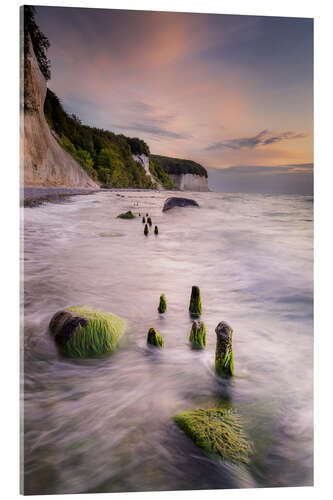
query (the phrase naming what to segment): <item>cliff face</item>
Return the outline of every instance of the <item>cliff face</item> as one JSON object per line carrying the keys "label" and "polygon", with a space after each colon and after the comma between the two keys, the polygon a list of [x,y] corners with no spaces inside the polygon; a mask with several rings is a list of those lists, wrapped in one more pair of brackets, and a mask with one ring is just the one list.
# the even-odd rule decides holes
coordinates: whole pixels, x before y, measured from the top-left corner
{"label": "cliff face", "polygon": [[169,177],[177,189],[183,191],[209,191],[208,186],[208,174],[206,169],[198,163],[191,160],[169,157],[158,155],[151,155],[154,164],[160,166],[169,176]]}
{"label": "cliff face", "polygon": [[142,165],[145,170],[146,174],[152,181],[157,187],[157,189],[162,190],[164,190],[163,186],[154,178],[150,171],[149,166],[149,158],[146,154],[136,155],[132,154],[132,157],[134,161],[138,162]]}
{"label": "cliff face", "polygon": [[175,184],[176,188],[182,191],[208,191],[208,180],[206,177],[194,174],[174,174],[168,173],[173,183]]}
{"label": "cliff face", "polygon": [[25,107],[21,106],[21,146],[22,154],[21,177],[25,186],[45,186],[99,188],[97,184],[92,180],[81,166],[61,147],[52,133],[46,120],[43,111],[46,92],[46,81],[40,70],[31,43],[29,53],[27,57],[24,87],[25,91]]}

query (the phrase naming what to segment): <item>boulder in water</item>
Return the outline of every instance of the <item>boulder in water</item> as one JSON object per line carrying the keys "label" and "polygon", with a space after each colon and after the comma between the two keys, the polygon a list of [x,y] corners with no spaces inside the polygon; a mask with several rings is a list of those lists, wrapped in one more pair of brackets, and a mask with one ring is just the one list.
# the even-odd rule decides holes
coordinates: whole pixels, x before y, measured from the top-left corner
{"label": "boulder in water", "polygon": [[72,358],[85,358],[96,357],[111,353],[115,351],[119,337],[123,334],[125,327],[125,320],[117,315],[108,312],[97,310],[87,306],[73,306],[57,312],[52,318],[49,325],[49,329],[56,342],[63,350],[65,354]]}
{"label": "boulder in water", "polygon": [[186,198],[178,197],[169,197],[165,202],[163,208],[163,212],[171,209],[177,206],[180,207],[192,206],[196,206],[199,207],[199,205],[195,200]]}
{"label": "boulder in water", "polygon": [[117,216],[117,218],[128,219],[132,219],[136,217],[136,215],[131,211],[127,211],[129,212],[123,213]]}
{"label": "boulder in water", "polygon": [[193,411],[189,411],[179,414],[174,417],[175,422],[194,443],[210,455],[234,462],[239,462],[248,463],[250,455],[252,455],[254,450],[252,442],[248,440],[244,432],[238,415],[233,410],[216,408],[208,409],[202,409],[200,408]]}

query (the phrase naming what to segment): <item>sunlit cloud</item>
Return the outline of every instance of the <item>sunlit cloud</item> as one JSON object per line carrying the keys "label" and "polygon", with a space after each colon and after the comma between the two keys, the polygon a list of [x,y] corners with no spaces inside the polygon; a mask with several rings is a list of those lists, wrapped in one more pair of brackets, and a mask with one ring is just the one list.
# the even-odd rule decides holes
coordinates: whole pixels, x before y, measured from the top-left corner
{"label": "sunlit cloud", "polygon": [[42,30],[50,39],[51,78],[49,85],[62,101],[66,110],[79,116],[83,123],[131,136],[138,136],[147,142],[153,153],[192,159],[207,167],[226,168],[238,165],[249,165],[253,175],[265,175],[254,167],[263,166],[294,165],[294,175],[303,175],[302,165],[313,163],[313,45],[312,20],[247,16],[233,16],[96,9],[37,7],[37,19]]}

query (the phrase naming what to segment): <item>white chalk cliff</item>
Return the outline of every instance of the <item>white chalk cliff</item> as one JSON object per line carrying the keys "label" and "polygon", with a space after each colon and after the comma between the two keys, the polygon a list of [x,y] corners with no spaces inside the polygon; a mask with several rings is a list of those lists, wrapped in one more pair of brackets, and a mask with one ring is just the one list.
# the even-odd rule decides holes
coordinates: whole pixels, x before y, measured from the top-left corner
{"label": "white chalk cliff", "polygon": [[181,191],[208,191],[208,181],[207,177],[189,173],[183,174],[168,174],[177,189]]}
{"label": "white chalk cliff", "polygon": [[100,188],[97,184],[92,180],[81,166],[75,161],[73,157],[62,148],[54,136],[45,118],[43,109],[47,90],[46,81],[41,72],[31,44],[26,62],[27,68],[25,86],[25,111],[21,98],[21,178],[25,186],[48,186],[67,187]]}
{"label": "white chalk cliff", "polygon": [[132,155],[133,160],[140,163],[143,167],[145,171],[147,176],[151,179],[153,183],[157,185],[157,189],[162,190],[164,190],[163,186],[154,178],[149,169],[149,159],[147,155],[143,154],[139,155]]}

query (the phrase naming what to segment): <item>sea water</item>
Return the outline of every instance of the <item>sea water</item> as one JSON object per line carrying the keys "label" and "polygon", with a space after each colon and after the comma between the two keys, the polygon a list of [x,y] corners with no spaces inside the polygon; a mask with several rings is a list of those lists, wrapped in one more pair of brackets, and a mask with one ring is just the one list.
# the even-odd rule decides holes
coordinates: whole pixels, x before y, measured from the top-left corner
{"label": "sea water", "polygon": [[[85,196],[73,197],[62,203],[50,203],[24,210],[22,289],[24,293],[24,318],[22,332],[23,427],[24,439],[22,471],[25,493],[70,493],[292,486],[311,485],[313,481],[313,200],[311,196],[247,194],[185,193],[198,201],[200,207],[175,208],[162,213],[163,202],[172,193],[139,191],[108,191]],[[48,332],[49,321],[55,312],[69,305],[87,305],[116,313],[127,320],[128,328],[115,355],[101,359],[74,361],[61,356]],[[172,417],[182,411],[216,406],[232,408],[240,414],[245,430],[255,447],[255,453],[249,465],[238,465],[213,459],[195,446],[173,423]],[[215,327],[221,321],[229,322],[234,331],[235,376],[227,381],[214,373]],[[192,350],[188,341],[191,325],[188,308],[192,284],[200,287],[203,307],[202,319],[207,326],[207,346],[203,351]],[[141,217],[131,220],[118,219],[117,215],[128,210],[150,215],[160,234],[144,236]],[[164,350],[153,350],[146,345],[147,332],[152,325],[164,336]],[[160,293],[166,294],[168,308],[164,316],[157,312]]]}

